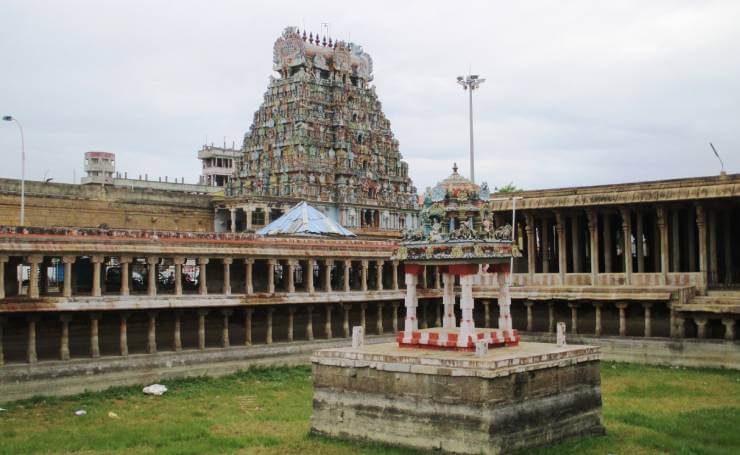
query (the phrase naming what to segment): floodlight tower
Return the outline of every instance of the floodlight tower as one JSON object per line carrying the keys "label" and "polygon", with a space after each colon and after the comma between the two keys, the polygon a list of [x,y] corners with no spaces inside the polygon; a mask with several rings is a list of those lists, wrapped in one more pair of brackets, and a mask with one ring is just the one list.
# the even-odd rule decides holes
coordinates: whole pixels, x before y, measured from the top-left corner
{"label": "floodlight tower", "polygon": [[478,89],[480,85],[486,80],[478,76],[480,75],[469,75],[467,76],[458,76],[457,81],[463,88],[464,90],[468,90],[469,94],[469,112],[470,134],[470,178],[471,182],[475,183],[474,170],[474,149],[473,126],[473,109],[472,94],[473,90]]}

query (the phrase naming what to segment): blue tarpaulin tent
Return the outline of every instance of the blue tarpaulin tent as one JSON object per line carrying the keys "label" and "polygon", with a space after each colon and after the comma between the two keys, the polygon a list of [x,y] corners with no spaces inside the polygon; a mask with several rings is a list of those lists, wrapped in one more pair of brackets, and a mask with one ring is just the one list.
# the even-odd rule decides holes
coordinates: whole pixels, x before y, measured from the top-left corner
{"label": "blue tarpaulin tent", "polygon": [[277,219],[258,231],[257,234],[262,236],[295,235],[355,237],[356,235],[308,204],[304,201],[299,203]]}

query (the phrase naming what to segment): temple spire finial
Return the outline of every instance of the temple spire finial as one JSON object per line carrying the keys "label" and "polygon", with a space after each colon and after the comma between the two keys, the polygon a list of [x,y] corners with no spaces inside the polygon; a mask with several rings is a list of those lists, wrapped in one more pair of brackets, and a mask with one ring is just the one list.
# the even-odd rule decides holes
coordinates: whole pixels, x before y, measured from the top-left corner
{"label": "temple spire finial", "polygon": [[455,161],[453,164],[453,172],[456,173],[457,173],[458,169],[458,167]]}

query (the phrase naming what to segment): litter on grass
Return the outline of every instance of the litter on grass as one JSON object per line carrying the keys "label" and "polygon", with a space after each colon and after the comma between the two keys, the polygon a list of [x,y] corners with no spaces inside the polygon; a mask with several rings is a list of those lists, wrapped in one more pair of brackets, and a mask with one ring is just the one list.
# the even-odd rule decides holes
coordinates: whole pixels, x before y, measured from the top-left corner
{"label": "litter on grass", "polygon": [[151,385],[143,388],[143,393],[151,395],[155,395],[160,396],[164,394],[168,390],[166,386],[159,384],[153,384]]}
{"label": "litter on grass", "polygon": [[75,411],[75,415],[78,416],[83,416],[87,414],[87,412],[83,409]]}

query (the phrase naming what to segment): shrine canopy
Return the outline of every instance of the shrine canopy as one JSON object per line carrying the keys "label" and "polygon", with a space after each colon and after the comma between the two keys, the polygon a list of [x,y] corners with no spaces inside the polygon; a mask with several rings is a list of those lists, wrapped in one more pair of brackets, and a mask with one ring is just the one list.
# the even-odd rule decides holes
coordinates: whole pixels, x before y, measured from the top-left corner
{"label": "shrine canopy", "polygon": [[263,228],[257,231],[257,235],[268,236],[293,236],[297,235],[302,236],[327,236],[356,237],[356,235],[328,217],[304,201],[299,203],[280,217]]}

